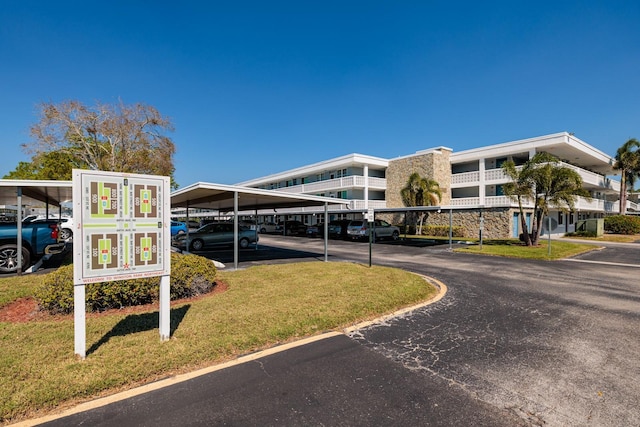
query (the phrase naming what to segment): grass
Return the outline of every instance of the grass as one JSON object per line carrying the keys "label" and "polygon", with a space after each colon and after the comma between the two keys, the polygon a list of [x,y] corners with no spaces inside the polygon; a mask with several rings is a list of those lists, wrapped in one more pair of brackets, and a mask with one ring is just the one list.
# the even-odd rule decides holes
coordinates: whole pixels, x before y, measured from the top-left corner
{"label": "grass", "polygon": [[[222,362],[250,352],[325,331],[344,327],[430,298],[437,292],[435,287],[415,275],[396,269],[375,266],[370,268],[358,264],[313,262],[268,266],[259,266],[240,271],[219,273],[229,285],[228,291],[173,306],[171,313],[172,339],[162,344],[159,339],[157,308],[144,313],[87,316],[87,360],[77,360],[73,353],[74,339],[73,316],[68,316],[60,319],[23,323],[0,322],[0,423],[40,415],[57,407],[62,407],[100,395],[108,394],[169,376]],[[42,278],[38,276],[24,276],[18,280],[0,278],[0,294],[3,302],[30,294]]]}
{"label": "grass", "polygon": [[529,259],[550,260],[555,260],[577,255],[578,254],[590,251],[596,249],[593,245],[554,240],[551,241],[551,256],[549,256],[549,248],[547,240],[541,240],[538,246],[528,247],[517,239],[493,239],[489,240],[485,240],[481,248],[479,244],[456,249],[455,252],[472,253],[487,255]]}
{"label": "grass", "polygon": [[568,236],[564,236],[568,239],[587,240],[595,241],[596,242],[600,241],[605,242],[611,242],[632,243],[640,241],[640,235],[636,234],[636,235],[607,234],[602,235],[604,236],[596,237]]}
{"label": "grass", "polygon": [[17,299],[33,295],[34,289],[40,284],[43,277],[42,275],[34,275],[26,276],[27,275],[19,277],[17,276],[0,279],[0,307],[1,307]]}

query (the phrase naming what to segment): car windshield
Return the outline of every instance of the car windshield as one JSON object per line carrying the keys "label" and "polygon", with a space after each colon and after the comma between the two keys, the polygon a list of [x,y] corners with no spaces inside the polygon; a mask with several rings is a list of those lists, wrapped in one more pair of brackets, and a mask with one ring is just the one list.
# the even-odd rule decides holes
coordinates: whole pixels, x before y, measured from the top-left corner
{"label": "car windshield", "polygon": [[352,222],[348,225],[350,226],[359,227],[363,225],[363,222],[361,221],[350,221]]}

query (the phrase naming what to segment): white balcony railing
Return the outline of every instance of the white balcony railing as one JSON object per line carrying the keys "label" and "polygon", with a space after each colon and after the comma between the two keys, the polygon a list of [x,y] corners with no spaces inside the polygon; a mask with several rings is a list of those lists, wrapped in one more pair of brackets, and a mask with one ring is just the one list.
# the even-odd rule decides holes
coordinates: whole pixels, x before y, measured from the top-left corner
{"label": "white balcony railing", "polygon": [[[594,186],[599,188],[608,189],[615,191],[619,191],[621,184],[617,181],[608,179],[604,176],[561,161],[561,165],[572,169],[579,173],[584,183],[590,186]],[[462,173],[452,174],[451,179],[451,184],[459,186],[462,184],[469,184],[469,186],[480,185],[480,171],[473,171]],[[495,169],[485,170],[484,175],[485,184],[497,184],[509,182],[509,179],[501,168]],[[516,168],[521,169],[522,165]]]}
{"label": "white balcony railing", "polygon": [[451,179],[451,184],[458,184],[475,183],[479,182],[480,176],[479,171],[468,172],[462,173],[452,174]]}
{"label": "white balcony railing", "polygon": [[[314,194],[328,191],[332,191],[350,188],[365,188],[365,177],[354,175],[355,176],[350,176],[298,185],[287,187],[283,187],[276,190],[280,191],[299,194]],[[369,189],[382,190],[386,189],[386,178],[369,177]]]}

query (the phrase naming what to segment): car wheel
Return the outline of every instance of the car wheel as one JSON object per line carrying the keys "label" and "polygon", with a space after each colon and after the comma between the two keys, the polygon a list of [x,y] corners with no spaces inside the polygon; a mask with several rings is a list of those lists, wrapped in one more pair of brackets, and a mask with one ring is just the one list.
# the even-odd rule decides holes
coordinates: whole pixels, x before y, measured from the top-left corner
{"label": "car wheel", "polygon": [[[13,273],[18,271],[18,254],[17,245],[13,244],[7,244],[0,246],[0,273]],[[30,251],[24,247],[22,249],[22,270],[26,270],[30,264]]]}
{"label": "car wheel", "polygon": [[242,238],[241,240],[240,238],[239,244],[240,248],[245,249],[248,247],[249,247],[249,240],[246,238]]}
{"label": "car wheel", "polygon": [[265,234],[266,232],[266,228],[261,228],[260,231],[261,234]]}
{"label": "car wheel", "polygon": [[399,239],[399,233],[398,231],[394,231],[391,236],[393,241],[395,241]]}
{"label": "car wheel", "polygon": [[59,235],[60,239],[65,241],[71,238],[73,234],[72,230],[71,230],[67,228],[62,228]]}
{"label": "car wheel", "polygon": [[195,239],[191,244],[191,250],[198,251],[202,250],[204,246],[204,242],[200,239]]}

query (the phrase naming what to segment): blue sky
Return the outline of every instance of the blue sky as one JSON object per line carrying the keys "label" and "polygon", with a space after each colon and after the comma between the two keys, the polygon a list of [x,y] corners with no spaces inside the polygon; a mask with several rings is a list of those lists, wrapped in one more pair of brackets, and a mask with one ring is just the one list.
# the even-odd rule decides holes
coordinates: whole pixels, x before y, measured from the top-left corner
{"label": "blue sky", "polygon": [[97,101],[151,104],[171,119],[176,129],[170,135],[177,146],[175,179],[182,187],[198,181],[232,184],[354,152],[390,158],[441,145],[460,150],[563,131],[574,132],[577,137],[611,155],[630,137],[640,137],[640,1],[457,1],[272,1],[266,2],[170,1],[4,1],[0,9],[0,144],[4,153],[0,162],[0,176],[14,169],[18,162],[31,159],[19,147],[29,140],[28,129],[37,119],[36,104],[75,99],[92,106]]}

